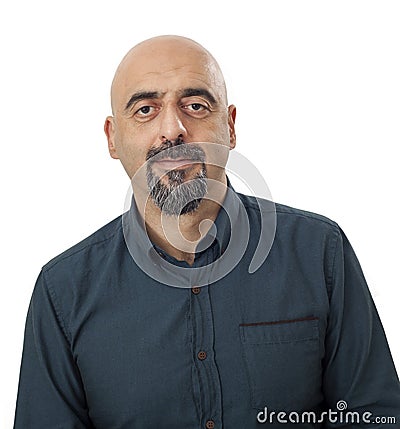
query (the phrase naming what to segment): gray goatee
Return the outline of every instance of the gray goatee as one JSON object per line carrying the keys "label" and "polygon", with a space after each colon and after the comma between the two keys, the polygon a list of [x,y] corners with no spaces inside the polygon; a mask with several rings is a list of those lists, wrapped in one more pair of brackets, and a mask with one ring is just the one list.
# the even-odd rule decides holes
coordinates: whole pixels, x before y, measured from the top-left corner
{"label": "gray goatee", "polygon": [[[179,136],[175,142],[165,141],[161,147],[150,149],[146,157],[148,161],[146,173],[148,188],[153,201],[166,215],[177,216],[194,212],[199,206],[207,191],[207,174],[205,164],[205,155],[203,150],[199,147],[184,143]],[[177,169],[171,170],[165,173],[165,177],[168,181],[168,184],[162,183],[161,179],[153,170],[153,157],[158,161],[165,158],[161,154],[163,150],[175,148],[167,151],[166,158],[174,159],[183,158],[192,160],[201,163],[201,170],[192,178],[186,182],[187,169]]]}

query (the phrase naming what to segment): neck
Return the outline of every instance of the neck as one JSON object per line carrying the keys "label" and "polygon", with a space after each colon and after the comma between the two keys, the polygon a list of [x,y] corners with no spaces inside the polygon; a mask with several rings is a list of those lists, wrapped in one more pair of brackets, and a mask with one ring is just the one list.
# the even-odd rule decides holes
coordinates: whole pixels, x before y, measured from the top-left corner
{"label": "neck", "polygon": [[207,233],[211,227],[217,216],[226,194],[226,188],[227,182],[225,173],[218,182],[223,186],[213,186],[213,189],[209,189],[197,209],[193,212],[176,217],[163,214],[160,208],[156,206],[151,199],[143,198],[135,194],[135,200],[140,214],[145,220],[146,229],[150,239],[152,242],[171,256],[178,260],[184,260],[191,266],[194,261],[196,246]]}

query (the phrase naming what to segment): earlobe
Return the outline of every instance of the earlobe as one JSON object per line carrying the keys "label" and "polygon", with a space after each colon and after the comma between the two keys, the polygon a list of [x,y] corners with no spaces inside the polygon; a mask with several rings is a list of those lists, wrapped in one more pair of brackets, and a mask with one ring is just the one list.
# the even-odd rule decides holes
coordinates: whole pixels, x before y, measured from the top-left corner
{"label": "earlobe", "polygon": [[230,150],[234,149],[236,145],[236,135],[235,128],[236,112],[236,108],[233,104],[228,107],[228,120],[230,139]]}
{"label": "earlobe", "polygon": [[112,116],[108,116],[105,121],[104,127],[104,131],[106,135],[108,142],[108,148],[110,156],[115,159],[119,159],[116,149],[115,144],[115,130],[114,119]]}

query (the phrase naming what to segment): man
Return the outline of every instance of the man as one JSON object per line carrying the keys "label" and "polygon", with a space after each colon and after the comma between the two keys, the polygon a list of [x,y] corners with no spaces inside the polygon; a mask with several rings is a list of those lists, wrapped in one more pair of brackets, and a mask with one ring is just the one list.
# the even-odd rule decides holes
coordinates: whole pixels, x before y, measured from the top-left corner
{"label": "man", "polygon": [[[228,104],[223,76],[214,58],[195,41],[175,36],[162,36],[142,42],[127,54],[116,71],[111,94],[113,116],[106,118],[105,127],[110,155],[121,162],[132,182],[133,192],[131,207],[126,213],[45,265],[39,276],[28,311],[15,422],[15,428],[95,428],[99,429],[148,428],[256,428],[266,422],[272,427],[359,427],[358,423],[335,423],[321,418],[321,423],[285,421],[283,413],[309,411],[323,417],[339,408],[380,417],[400,417],[400,387],[385,335],[357,260],[349,242],[337,224],[325,217],[235,193],[224,171],[229,151],[235,147],[235,107]],[[266,256],[257,270],[248,270],[260,240]],[[276,233],[270,247],[264,230]],[[376,423],[373,427],[395,427]]]}

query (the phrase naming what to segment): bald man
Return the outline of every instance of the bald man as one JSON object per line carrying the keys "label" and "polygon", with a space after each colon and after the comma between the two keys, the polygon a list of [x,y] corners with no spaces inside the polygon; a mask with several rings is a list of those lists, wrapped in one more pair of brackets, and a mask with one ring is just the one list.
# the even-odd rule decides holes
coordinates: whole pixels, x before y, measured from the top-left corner
{"label": "bald man", "polygon": [[[130,179],[133,193],[128,211],[45,265],[38,278],[28,312],[15,421],[15,429],[139,429],[202,428],[249,429],[263,426],[309,428],[399,427],[378,422],[379,417],[400,419],[400,386],[383,329],[356,256],[339,225],[322,216],[235,192],[225,172],[229,151],[235,147],[235,106],[229,105],[222,73],[213,56],[195,41],[173,35],[146,40],[130,50],[118,67],[111,89],[112,116],[107,117],[104,126],[110,155],[121,162]],[[249,268],[260,248],[265,253],[256,269]],[[338,415],[339,410],[351,411],[350,416]]]}

